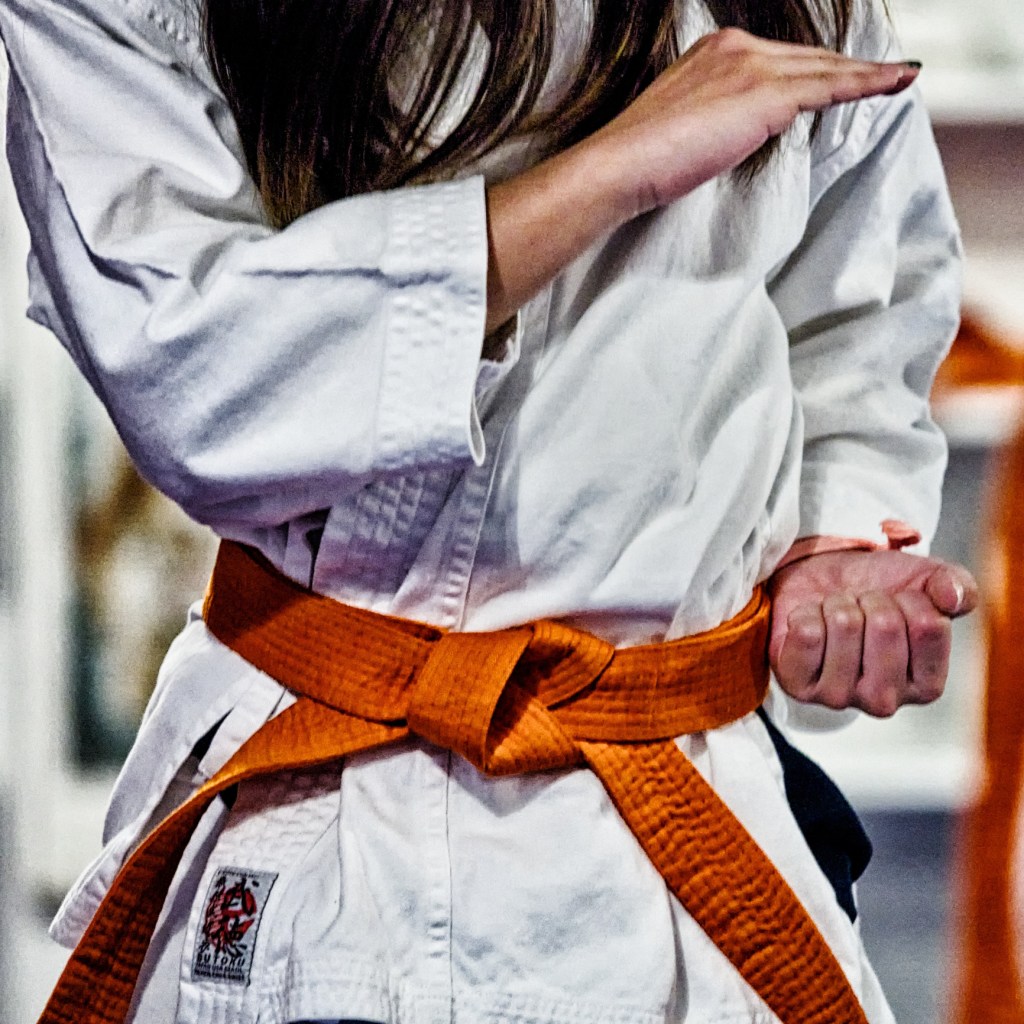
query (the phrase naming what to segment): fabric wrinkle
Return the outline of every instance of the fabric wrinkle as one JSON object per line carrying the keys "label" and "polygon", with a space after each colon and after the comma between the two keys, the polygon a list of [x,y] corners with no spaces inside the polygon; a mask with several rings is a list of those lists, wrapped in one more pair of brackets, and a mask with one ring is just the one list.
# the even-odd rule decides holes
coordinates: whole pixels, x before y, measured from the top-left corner
{"label": "fabric wrinkle", "polygon": [[[279,233],[264,223],[229,110],[201,56],[193,0],[3,0],[0,29],[12,66],[9,152],[31,237],[31,316],[51,328],[104,402],[147,478],[224,537],[258,549],[290,578],[347,603],[472,634],[543,618],[589,630],[617,648],[699,632],[736,613],[798,535],[881,537],[880,522],[897,517],[932,534],[946,449],[925,410],[931,370],[955,329],[959,292],[957,229],[918,90],[829,111],[815,140],[787,139],[775,165],[741,197],[723,180],[596,243],[518,314],[506,337],[482,358],[487,266],[485,188],[537,158],[530,141],[504,149],[455,180],[332,202]],[[399,1024],[770,1024],[772,1018],[655,874],[592,773],[566,769],[524,778],[492,778],[422,741],[347,758],[339,790],[244,788],[232,812],[217,807],[182,866],[141,996],[139,1024],[264,1024],[345,1018]],[[172,648],[109,811],[105,852],[70,894],[53,928],[63,942],[76,939],[144,829],[201,735],[221,722],[198,776],[214,774],[260,726],[292,705],[295,697],[219,643],[195,614]],[[818,923],[874,1024],[893,1021],[857,934],[813,860],[786,804],[777,757],[759,721],[679,737],[678,745],[769,855]],[[279,873],[258,926],[267,979],[239,996],[211,996],[215,982],[185,978],[215,873],[229,869]],[[878,6],[858,3],[850,51],[879,58],[894,46]],[[704,5],[680,2],[681,49],[714,26]],[[306,835],[307,881],[274,837]],[[589,11],[563,3],[565,39],[574,41]],[[164,1020],[158,1010],[177,989],[190,993]],[[265,846],[267,863],[241,859]]]}

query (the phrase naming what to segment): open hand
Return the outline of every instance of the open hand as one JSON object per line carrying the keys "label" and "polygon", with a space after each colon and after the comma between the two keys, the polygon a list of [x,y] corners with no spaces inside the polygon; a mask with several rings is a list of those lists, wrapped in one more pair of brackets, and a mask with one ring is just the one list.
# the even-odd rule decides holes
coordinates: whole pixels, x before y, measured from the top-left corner
{"label": "open hand", "polygon": [[862,61],[822,48],[765,40],[733,27],[704,36],[657,78],[628,108],[592,138],[605,148],[604,160],[611,160],[634,189],[638,213],[670,202],[710,179],[739,165],[768,139],[785,132],[802,112],[823,110],[831,105],[902,90],[913,82],[919,70],[910,64]]}
{"label": "open hand", "polygon": [[826,49],[761,39],[734,27],[704,36],[664,71],[624,110],[601,129],[576,144],[487,189],[489,251],[486,331],[493,331],[598,239],[640,214],[677,200],[702,184],[738,166],[770,137],[784,133],[802,111],[820,111],[834,104],[899,91],[914,82],[918,70],[909,64],[860,61]]}
{"label": "open hand", "polygon": [[773,606],[769,659],[781,687],[794,698],[838,709],[857,707],[874,716],[888,717],[905,704],[925,704],[937,699],[943,691],[948,669],[951,632],[950,620],[971,611],[977,603],[977,586],[971,574],[960,565],[891,550],[831,552],[813,555],[788,565],[776,573],[769,582]]}

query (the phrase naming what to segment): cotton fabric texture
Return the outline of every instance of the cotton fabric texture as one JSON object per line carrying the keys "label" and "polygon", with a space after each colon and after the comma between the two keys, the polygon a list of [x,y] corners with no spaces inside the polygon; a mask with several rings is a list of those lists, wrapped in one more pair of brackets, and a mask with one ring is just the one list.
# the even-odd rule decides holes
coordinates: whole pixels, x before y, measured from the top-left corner
{"label": "cotton fabric texture", "polygon": [[[277,233],[263,221],[232,119],[201,55],[192,0],[2,0],[0,26],[11,62],[9,153],[32,238],[30,315],[53,330],[103,400],[141,471],[201,522],[262,552],[289,577],[343,601],[460,630],[497,629],[539,617],[559,618],[625,646],[711,628],[740,609],[798,535],[877,538],[887,517],[933,530],[946,448],[926,408],[931,377],[955,330],[959,296],[958,237],[933,140],[916,90],[832,109],[813,143],[800,123],[777,161],[747,189],[725,176],[607,236],[533,299],[482,359],[487,255],[484,186],[537,158],[530,143],[511,145],[458,180],[334,202]],[[463,1021],[526,1024],[762,1024],[774,1019],[672,898],[592,776],[583,770],[493,780],[429,743],[353,758],[341,769],[253,784],[207,816],[179,874],[148,963],[134,1019],[147,1024],[232,1024],[350,1017],[399,1024]],[[155,695],[109,807],[105,852],[71,892],[52,929],[59,941],[74,943],[127,852],[151,822],[292,698],[215,641],[194,612],[166,659]],[[678,742],[788,878],[834,949],[874,1024],[892,1019],[852,924],[813,860],[787,807],[779,763],[763,724],[755,717]],[[262,909],[248,984],[197,977],[193,961],[211,887],[226,870],[277,877]],[[861,56],[894,55],[881,10],[860,7],[849,49]],[[564,64],[577,46],[586,6],[565,0],[559,26]],[[681,13],[681,48],[714,27],[705,10],[689,3]]]}

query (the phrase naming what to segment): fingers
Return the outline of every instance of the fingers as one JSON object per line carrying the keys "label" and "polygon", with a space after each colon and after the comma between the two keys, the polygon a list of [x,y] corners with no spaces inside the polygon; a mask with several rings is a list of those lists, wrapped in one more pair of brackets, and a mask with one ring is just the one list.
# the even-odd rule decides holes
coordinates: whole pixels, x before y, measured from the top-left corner
{"label": "fingers", "polygon": [[812,78],[807,87],[811,96],[810,103],[802,105],[804,110],[819,110],[834,104],[854,101],[877,95],[892,95],[910,86],[919,72],[904,65],[875,65],[864,67],[839,69],[830,73],[818,72],[817,81]]}
{"label": "fingers", "polygon": [[876,64],[880,62],[861,60],[822,46],[776,40],[756,35],[734,26],[730,26],[708,34],[700,38],[693,46],[694,50],[711,45],[724,52],[754,52],[780,60],[803,57],[852,64]]}
{"label": "fingers", "polygon": [[741,75],[745,86],[742,91],[752,116],[761,111],[766,132],[770,137],[784,133],[801,113],[822,111],[836,104],[856,101],[878,95],[893,95],[908,87],[916,78],[919,70],[905,64],[882,64],[858,61],[820,50],[813,55],[761,56],[750,62]]}
{"label": "fingers", "polygon": [[894,595],[873,590],[857,597],[850,594],[829,595],[820,602],[801,605],[790,614],[785,635],[772,666],[783,688],[795,698],[837,709],[856,707],[876,717],[888,717],[905,704],[926,704],[940,697],[948,670],[951,636],[950,621],[924,592],[903,590]]}
{"label": "fingers", "polygon": [[830,67],[860,69],[901,68],[916,72],[920,70],[920,62],[863,60],[825,47],[774,40],[758,37],[741,30],[729,28],[702,38],[698,46],[714,41],[723,52],[752,52],[770,59],[777,64],[787,63],[797,67],[800,62],[823,64]]}
{"label": "fingers", "polygon": [[952,629],[949,617],[938,610],[931,600],[923,593],[905,590],[895,596],[906,622],[910,655],[911,703],[929,703],[942,695],[948,670],[952,636]]}
{"label": "fingers", "polygon": [[769,87],[782,87],[798,111],[807,112],[823,110],[835,104],[855,101],[876,95],[892,95],[911,85],[918,73],[916,69],[900,64],[892,65],[851,62],[836,63],[826,60],[807,61],[802,59],[799,66],[784,68],[784,75]]}
{"label": "fingers", "polygon": [[762,40],[738,29],[726,29],[705,36],[662,72],[630,105],[587,141],[591,152],[600,153],[602,168],[620,167],[621,183],[631,215],[674,201],[710,179],[736,168],[768,140],[786,132],[802,112],[819,111],[832,105],[898,91],[913,82],[918,70],[906,64],[886,64],[860,61],[826,49]]}
{"label": "fingers", "polygon": [[826,641],[826,627],[821,606],[817,604],[805,604],[798,607],[789,615],[783,640],[773,664],[776,675],[790,694],[800,700],[812,700],[820,676]]}
{"label": "fingers", "polygon": [[856,706],[870,714],[881,717],[889,717],[909,699],[912,687],[910,675],[910,656],[907,625],[902,608],[893,597],[883,592],[875,591],[862,595],[859,602],[865,616],[861,679],[856,684]]}
{"label": "fingers", "polygon": [[818,687],[817,700],[829,707],[840,708],[851,706],[853,691],[860,676],[865,616],[855,597],[847,593],[827,596],[821,604],[826,625],[826,646]]}
{"label": "fingers", "polygon": [[895,93],[910,85],[919,73],[921,67],[917,63],[864,61],[825,48],[763,39],[730,27],[706,37],[695,48],[710,47],[722,54],[740,57],[753,76],[768,87],[777,89],[781,87],[797,94],[799,110],[818,110],[836,103],[847,102],[873,95]]}

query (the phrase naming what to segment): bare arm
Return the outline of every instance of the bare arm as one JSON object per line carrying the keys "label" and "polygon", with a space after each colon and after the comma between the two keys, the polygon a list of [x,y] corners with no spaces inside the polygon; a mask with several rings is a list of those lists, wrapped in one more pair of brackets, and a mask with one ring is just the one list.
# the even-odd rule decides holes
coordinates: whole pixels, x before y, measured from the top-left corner
{"label": "bare arm", "polygon": [[489,252],[487,329],[495,329],[598,238],[639,214],[678,199],[708,180],[735,167],[770,138],[785,131],[802,112],[903,89],[915,79],[918,69],[905,63],[884,64],[854,60],[831,51],[759,39],[737,29],[726,29],[703,38],[674,63],[626,110],[593,136],[488,191]]}

